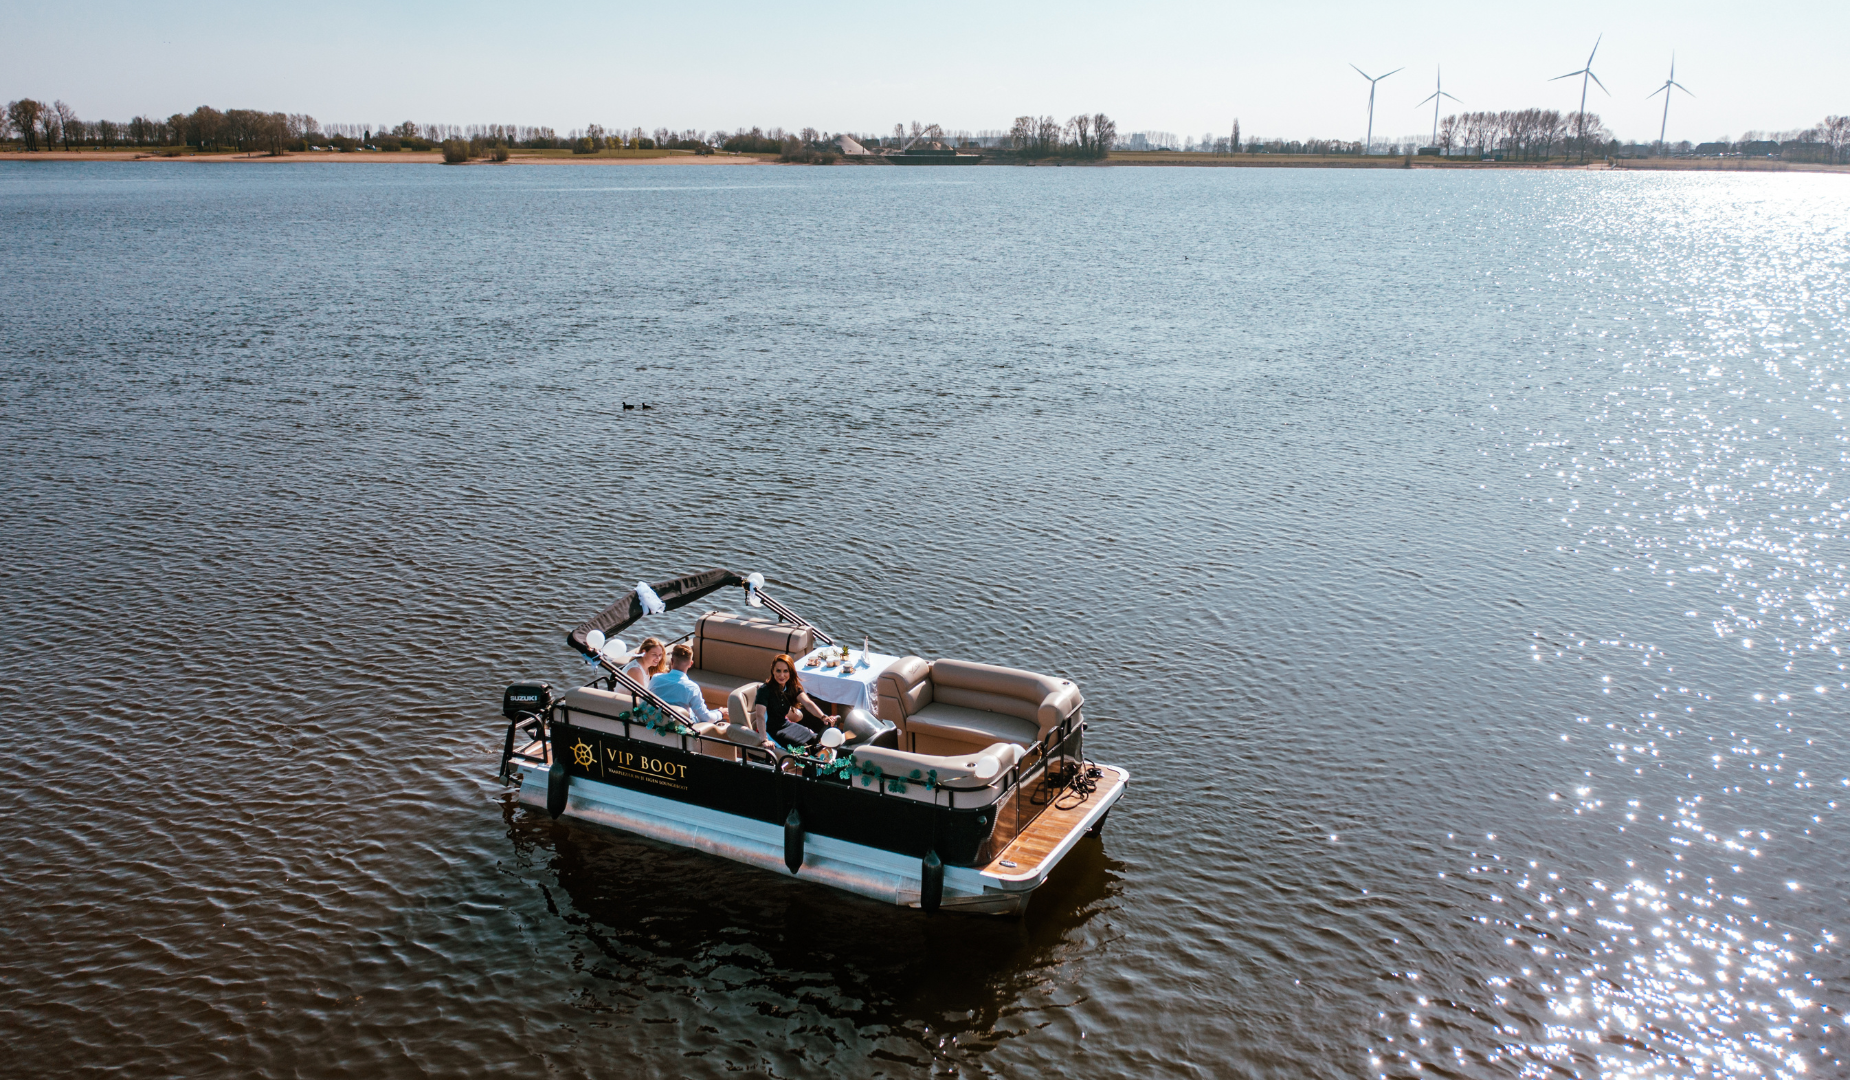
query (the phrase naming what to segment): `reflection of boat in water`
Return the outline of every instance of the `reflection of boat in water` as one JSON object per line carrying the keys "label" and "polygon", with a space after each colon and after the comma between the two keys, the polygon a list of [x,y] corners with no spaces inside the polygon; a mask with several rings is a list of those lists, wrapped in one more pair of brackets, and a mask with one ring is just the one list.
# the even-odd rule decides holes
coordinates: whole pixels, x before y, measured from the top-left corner
{"label": "reflection of boat in water", "polygon": [[[1083,697],[1072,682],[1016,669],[956,660],[882,656],[833,647],[833,639],[758,589],[761,579],[715,569],[641,587],[568,634],[569,644],[605,669],[600,679],[557,696],[544,684],[515,684],[503,696],[508,722],[500,775],[520,787],[520,801],[560,817],[611,827],[907,906],[1016,914],[1082,836],[1099,832],[1130,777],[1123,768],[1093,765],[1083,757]],[[727,721],[701,724],[625,674],[617,634],[653,610],[673,610],[727,587],[744,587],[751,607],[769,610],[774,617],[707,611],[684,638],[694,651],[692,677],[710,708],[725,708]],[[772,744],[750,726],[757,685],[779,653],[800,657],[812,695],[834,698],[840,726],[804,747]]]}

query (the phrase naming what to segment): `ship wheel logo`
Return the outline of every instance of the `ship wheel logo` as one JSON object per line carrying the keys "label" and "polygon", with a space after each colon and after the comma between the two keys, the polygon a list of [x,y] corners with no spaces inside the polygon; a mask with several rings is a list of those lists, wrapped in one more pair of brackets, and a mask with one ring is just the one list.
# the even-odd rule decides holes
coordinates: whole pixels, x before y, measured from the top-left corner
{"label": "ship wheel logo", "polygon": [[592,748],[580,740],[573,746],[571,751],[574,759],[579,766],[588,769],[594,764],[595,756]]}

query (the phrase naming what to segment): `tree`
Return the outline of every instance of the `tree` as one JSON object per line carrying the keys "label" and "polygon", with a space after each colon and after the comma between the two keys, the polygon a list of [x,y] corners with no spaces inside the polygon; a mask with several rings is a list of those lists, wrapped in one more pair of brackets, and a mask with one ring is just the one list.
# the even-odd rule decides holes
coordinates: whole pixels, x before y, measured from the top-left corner
{"label": "tree", "polygon": [[62,131],[59,115],[55,106],[42,108],[38,115],[39,133],[47,151],[55,150]]}
{"label": "tree", "polygon": [[1850,116],[1834,115],[1826,117],[1820,126],[1820,140],[1828,145],[1831,163],[1838,163],[1845,155],[1846,146],[1850,146]]}
{"label": "tree", "polygon": [[1236,117],[1233,122],[1232,130],[1230,140],[1230,152],[1237,154],[1240,152],[1241,142],[1241,133],[1239,119]]}
{"label": "tree", "polygon": [[1077,146],[1082,156],[1093,156],[1092,118],[1085,114],[1079,114],[1069,119],[1066,130],[1072,136],[1072,140]]}
{"label": "tree", "polygon": [[1456,114],[1452,114],[1445,117],[1439,125],[1438,144],[1443,154],[1449,157],[1458,138],[1462,123],[1461,118]]}
{"label": "tree", "polygon": [[70,150],[73,142],[81,140],[84,128],[74,109],[60,99],[52,103],[52,110],[56,113],[59,136],[66,150]]}
{"label": "tree", "polygon": [[36,151],[38,147],[39,118],[44,109],[43,104],[28,98],[10,102],[7,107],[8,119],[24,143],[26,151]]}
{"label": "tree", "polygon": [[184,142],[202,149],[216,149],[227,141],[226,115],[203,104],[189,116],[181,117],[181,132]]}
{"label": "tree", "polygon": [[259,114],[258,135],[258,143],[268,156],[283,156],[292,138],[291,124],[288,115],[280,112],[266,114]]}
{"label": "tree", "polygon": [[1043,116],[1034,124],[1034,145],[1036,153],[1040,156],[1049,156],[1059,148],[1061,139],[1062,125],[1051,116]]}
{"label": "tree", "polygon": [[[1028,151],[1033,138],[1034,120],[1032,116],[1023,116],[1016,117],[1012,124],[1009,137],[1011,146],[1015,151]],[[900,131],[896,126],[896,136]]]}
{"label": "tree", "polygon": [[1092,125],[1098,157],[1104,158],[1115,145],[1117,138],[1116,124],[1107,115],[1101,112],[1092,116]]}

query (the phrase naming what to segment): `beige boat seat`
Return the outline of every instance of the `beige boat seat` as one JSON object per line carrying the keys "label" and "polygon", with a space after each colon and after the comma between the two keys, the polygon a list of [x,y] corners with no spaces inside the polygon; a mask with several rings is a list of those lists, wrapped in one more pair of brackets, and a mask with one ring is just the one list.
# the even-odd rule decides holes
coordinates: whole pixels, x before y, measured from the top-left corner
{"label": "beige boat seat", "polygon": [[879,680],[878,708],[882,717],[899,727],[901,746],[920,754],[949,755],[973,753],[997,741],[1030,747],[1078,711],[1084,700],[1074,682],[1031,672],[966,661],[943,659],[930,662],[908,655],[887,669]]}
{"label": "beige boat seat", "polygon": [[[593,687],[581,687],[567,692],[562,699],[568,723],[619,736],[626,734],[624,724],[616,718],[631,707],[633,697],[624,691],[608,691]],[[684,710],[671,706],[670,711],[694,732],[707,737],[688,744],[695,752],[736,762],[741,756],[737,747],[762,749],[765,741],[748,727],[724,722],[688,723],[691,719]],[[683,746],[683,737],[675,733],[653,731],[643,724],[631,723],[627,735],[637,741],[678,748]]]}
{"label": "beige boat seat", "polygon": [[706,737],[698,741],[698,751],[703,754],[737,762],[742,756],[739,748],[766,749],[764,738],[749,727],[723,721],[719,722],[704,722],[693,725],[694,731]]}
{"label": "beige boat seat", "polygon": [[[610,691],[592,687],[580,687],[566,692],[561,700],[565,710],[567,723],[619,736],[625,735],[625,724],[617,716],[631,708],[634,698],[626,691]],[[650,730],[645,724],[630,723],[627,734],[634,740],[670,746],[679,746],[681,741],[678,735]],[[675,713],[684,723],[690,719],[683,710],[673,709]]]}
{"label": "beige boat seat", "polygon": [[756,730],[752,721],[751,712],[756,704],[756,694],[763,681],[755,681],[739,686],[730,693],[727,700],[727,709],[730,724]]}
{"label": "beige boat seat", "polygon": [[691,644],[694,651],[693,668],[687,674],[702,687],[703,697],[710,708],[727,708],[732,693],[744,686],[760,683],[768,677],[772,660],[781,653],[798,659],[815,647],[811,628],[726,612],[709,612],[699,618]]}
{"label": "beige boat seat", "polygon": [[[856,767],[875,766],[877,773],[858,772],[851,774],[850,783],[857,787],[878,785],[886,795],[942,805],[952,802],[947,792],[956,792],[956,804],[960,807],[984,805],[998,796],[1011,768],[1023,755],[1023,749],[1015,743],[996,742],[975,753],[951,756],[929,755],[876,747],[862,747],[852,751],[851,760]],[[978,777],[979,766],[986,761],[993,767],[993,774],[987,778]],[[897,785],[890,782],[895,779],[918,781]],[[923,782],[934,777],[932,788]]]}

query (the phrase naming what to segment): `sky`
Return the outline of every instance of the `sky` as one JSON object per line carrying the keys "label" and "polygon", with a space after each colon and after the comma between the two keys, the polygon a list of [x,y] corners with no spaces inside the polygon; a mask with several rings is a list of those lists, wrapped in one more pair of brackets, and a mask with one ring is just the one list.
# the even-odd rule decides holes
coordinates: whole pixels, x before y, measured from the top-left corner
{"label": "sky", "polygon": [[939,123],[948,131],[1006,129],[1014,116],[1107,112],[1123,133],[1146,130],[1225,135],[1237,117],[1245,137],[1362,139],[1367,121],[1368,85],[1349,65],[1377,74],[1404,67],[1378,85],[1373,127],[1377,139],[1429,133],[1436,73],[1442,66],[1450,109],[1578,108],[1581,79],[1548,80],[1579,68],[1603,34],[1593,68],[1611,95],[1593,86],[1587,103],[1621,139],[1655,140],[1664,99],[1646,97],[1666,79],[1674,50],[1677,80],[1692,91],[1672,101],[1667,138],[1697,141],[1811,126],[1828,114],[1850,114],[1850,4],[1840,0],[1514,4],[1449,2],[1248,4],[1183,0],[1100,3],[1093,0],[938,0],[932,3],[746,3],[739,0],[683,0],[677,4],[556,0],[529,3],[194,0],[0,0],[0,25],[9,41],[0,96],[67,100],[84,119],[162,116],[204,105],[308,113],[325,122],[507,124],[728,130],[753,126],[879,133],[899,122]]}

